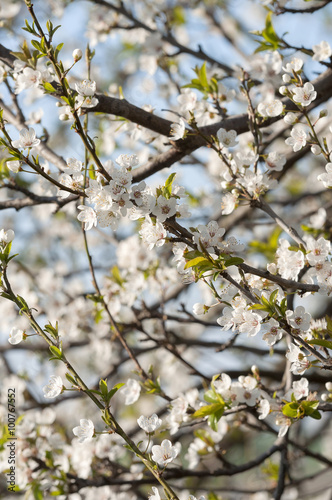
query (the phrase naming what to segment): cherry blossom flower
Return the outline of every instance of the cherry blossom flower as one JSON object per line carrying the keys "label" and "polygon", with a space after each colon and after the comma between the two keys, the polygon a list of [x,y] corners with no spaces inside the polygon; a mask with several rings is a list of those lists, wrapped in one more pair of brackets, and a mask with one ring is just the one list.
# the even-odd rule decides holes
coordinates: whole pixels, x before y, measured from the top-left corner
{"label": "cherry blossom flower", "polygon": [[236,194],[234,193],[227,193],[221,197],[221,213],[224,215],[228,215],[233,212],[236,206],[238,198]]}
{"label": "cherry blossom flower", "polygon": [[154,225],[149,216],[146,216],[146,218],[140,229],[139,233],[142,238],[144,243],[147,245],[150,251],[154,246],[161,246],[165,243],[165,239],[167,235],[167,232],[162,223],[157,221]]}
{"label": "cherry blossom flower", "polygon": [[331,48],[328,42],[326,41],[322,41],[318,44],[313,46],[314,55],[312,57],[313,60],[318,61],[323,61],[330,57],[331,57],[332,53]]}
{"label": "cherry blossom flower", "polygon": [[277,152],[270,152],[267,157],[266,159],[266,163],[268,167],[272,170],[277,171],[281,171],[286,162],[286,160],[285,156]]}
{"label": "cherry blossom flower", "polygon": [[307,253],[306,257],[310,265],[314,266],[318,263],[324,262],[328,256],[331,250],[331,242],[323,237],[320,237],[317,241],[312,237],[308,237],[306,241],[307,245],[307,251],[310,253]]}
{"label": "cherry blossom flower", "polygon": [[182,139],[185,133],[186,129],[184,120],[181,117],[179,120],[179,123],[172,123],[171,126],[171,136],[174,140],[178,140]]}
{"label": "cherry blossom flower", "polygon": [[283,104],[280,100],[276,99],[271,101],[263,102],[258,104],[257,110],[260,115],[264,117],[275,117],[280,115],[283,111]]}
{"label": "cherry blossom flower", "polygon": [[203,245],[209,252],[213,252],[213,247],[219,245],[225,232],[225,229],[220,227],[216,221],[210,221],[206,226],[201,224],[197,226],[198,231],[194,231],[193,241],[198,245]]}
{"label": "cherry blossom flower", "polygon": [[173,461],[178,455],[178,451],[176,447],[172,445],[172,443],[167,439],[162,441],[161,445],[156,445],[152,446],[152,460],[157,463],[161,467],[165,467],[169,463]]}
{"label": "cherry blossom flower", "polygon": [[40,144],[40,140],[36,138],[36,133],[34,129],[32,128],[28,128],[30,129],[22,129],[19,134],[19,139],[11,142],[14,148],[22,148],[24,149],[29,148],[36,147]]}
{"label": "cherry blossom flower", "polygon": [[280,413],[277,413],[275,420],[276,425],[280,427],[278,434],[278,436],[279,438],[284,436],[287,434],[288,430],[292,423],[291,419],[285,416],[283,413],[279,412]]}
{"label": "cherry blossom flower", "polygon": [[269,415],[270,411],[270,404],[268,400],[266,399],[261,399],[258,406],[257,411],[260,415],[259,415],[258,419],[262,420],[266,418]]}
{"label": "cherry blossom flower", "polygon": [[13,327],[9,335],[8,342],[13,345],[15,345],[19,343],[23,340],[24,336],[24,331],[16,327]]}
{"label": "cherry blossom flower", "polygon": [[81,205],[77,207],[81,211],[77,217],[78,221],[84,222],[84,228],[86,231],[91,229],[92,227],[97,225],[97,216],[95,210],[91,207],[85,205]]}
{"label": "cherry blossom flower", "polygon": [[261,329],[265,332],[262,338],[265,342],[266,341],[269,346],[273,346],[276,342],[282,338],[283,333],[285,333],[283,329],[281,329],[279,324],[275,319],[271,318],[268,322],[263,324]]}
{"label": "cherry blossom flower", "polygon": [[298,400],[304,397],[307,397],[309,393],[309,383],[307,379],[302,377],[299,381],[294,381],[293,384],[293,392],[296,399]]}
{"label": "cherry blossom flower", "polygon": [[162,423],[162,420],[156,415],[158,414],[154,414],[150,417],[140,416],[137,420],[138,425],[148,434],[152,433],[160,427]]}
{"label": "cherry blossom flower", "polygon": [[15,84],[15,94],[19,94],[21,92],[25,89],[31,88],[35,88],[39,86],[42,80],[42,75],[40,71],[33,69],[29,67],[24,67],[23,72],[18,75]]}
{"label": "cherry blossom flower", "polygon": [[73,428],[73,434],[79,438],[77,442],[82,443],[85,441],[89,441],[92,439],[95,432],[94,425],[92,421],[88,419],[80,419],[80,426]]}
{"label": "cherry blossom flower", "polygon": [[60,376],[53,375],[50,378],[49,384],[43,387],[44,397],[47,398],[55,398],[62,393],[63,389],[63,384],[62,380]]}
{"label": "cherry blossom flower", "polygon": [[151,494],[148,496],[148,500],[161,500],[161,499],[158,489],[156,487],[152,487],[153,494]]}
{"label": "cherry blossom flower", "polygon": [[139,398],[141,390],[141,387],[138,381],[134,379],[129,378],[126,383],[120,390],[121,395],[124,396],[125,400],[125,405],[130,405],[135,403]]}
{"label": "cherry blossom flower", "polygon": [[291,132],[291,136],[287,139],[285,141],[286,144],[291,146],[293,147],[293,151],[296,152],[300,150],[306,145],[307,137],[307,133],[305,130],[304,125],[303,125],[299,123],[294,126]]}
{"label": "cherry blossom flower", "polygon": [[299,58],[293,58],[292,61],[289,62],[284,66],[282,68],[286,73],[293,74],[293,71],[296,72],[300,71],[303,65],[303,60]]}
{"label": "cherry blossom flower", "polygon": [[332,163],[329,163],[325,165],[326,173],[320,174],[317,178],[318,180],[323,182],[324,186],[324,187],[328,188],[332,187]]}
{"label": "cherry blossom flower", "polygon": [[286,357],[291,363],[291,372],[295,374],[303,374],[310,365],[311,364],[309,360],[302,352],[300,348],[296,345],[292,343],[291,343],[289,347],[287,354],[286,352]]}
{"label": "cherry blossom flower", "polygon": [[261,327],[261,316],[254,312],[249,310],[244,312],[242,318],[243,318],[242,322],[243,323],[239,325],[239,330],[241,333],[245,332],[249,336],[254,336],[260,331]]}
{"label": "cherry blossom flower", "polygon": [[217,133],[217,137],[219,141],[222,146],[227,147],[233,147],[237,145],[238,141],[236,140],[237,136],[237,132],[235,130],[231,130],[227,131],[226,129],[220,128]]}
{"label": "cherry blossom flower", "polygon": [[188,111],[192,111],[195,107],[197,100],[197,96],[193,91],[188,88],[181,90],[181,95],[178,96],[177,99],[180,105],[180,112],[182,113]]}
{"label": "cherry blossom flower", "polygon": [[152,212],[157,218],[159,222],[163,222],[168,218],[173,216],[176,212],[176,205],[177,201],[176,198],[173,198],[167,199],[163,196],[158,196],[157,200],[156,205],[153,209]]}
{"label": "cherry blossom flower", "polygon": [[77,91],[79,95],[84,96],[90,96],[90,97],[94,95],[96,91],[96,82],[91,80],[85,79],[80,82],[75,84],[76,91]]}
{"label": "cherry blossom flower", "polygon": [[0,232],[0,243],[4,243],[6,244],[14,240],[15,234],[13,230],[9,229],[6,231],[3,229],[1,229]]}
{"label": "cherry blossom flower", "polygon": [[292,328],[296,329],[300,329],[301,331],[305,331],[309,330],[310,327],[311,317],[310,313],[306,312],[305,313],[305,308],[302,306],[297,306],[294,311],[287,310],[286,313],[286,318],[287,322]]}
{"label": "cherry blossom flower", "polygon": [[297,103],[301,104],[302,106],[306,106],[310,105],[312,101],[316,99],[317,95],[317,93],[314,89],[314,87],[310,82],[306,82],[303,87],[295,87],[292,92],[293,94],[293,100]]}
{"label": "cherry blossom flower", "polygon": [[6,167],[7,165],[8,169],[14,173],[18,173],[20,170],[21,166],[21,162],[16,160],[12,160],[14,161],[7,161],[6,163]]}

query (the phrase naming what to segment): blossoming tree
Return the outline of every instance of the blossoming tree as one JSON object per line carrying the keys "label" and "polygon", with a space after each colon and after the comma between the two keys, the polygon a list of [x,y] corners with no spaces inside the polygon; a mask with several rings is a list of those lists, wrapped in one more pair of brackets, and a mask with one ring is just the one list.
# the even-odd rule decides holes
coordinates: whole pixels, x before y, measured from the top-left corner
{"label": "blossoming tree", "polygon": [[[332,126],[332,50],[327,39],[308,41],[308,15],[323,27],[324,15],[331,15],[330,1],[243,1],[239,10],[232,1],[94,0],[87,2],[3,0],[1,7],[0,85],[1,225],[0,238],[1,396],[1,493],[18,498],[212,500],[328,499],[331,495],[332,327],[331,306],[332,280],[331,248]],[[284,30],[297,19],[296,41]]]}

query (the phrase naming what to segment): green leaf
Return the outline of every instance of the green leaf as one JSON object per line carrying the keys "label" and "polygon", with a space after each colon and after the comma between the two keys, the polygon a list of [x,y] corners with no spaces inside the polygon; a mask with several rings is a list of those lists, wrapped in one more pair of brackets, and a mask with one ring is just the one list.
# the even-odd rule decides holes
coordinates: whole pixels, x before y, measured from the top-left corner
{"label": "green leaf", "polygon": [[107,380],[105,380],[101,379],[99,382],[99,388],[101,393],[103,397],[103,399],[107,398],[108,393]]}
{"label": "green leaf", "polygon": [[279,47],[279,38],[276,33],[273,26],[272,21],[272,11],[270,11],[267,15],[266,19],[265,28],[262,32],[262,35],[264,39],[272,45],[275,50]]}
{"label": "green leaf", "polygon": [[172,173],[167,179],[165,183],[165,187],[167,187],[171,186],[173,182],[176,175],[176,173]]}
{"label": "green leaf", "polygon": [[225,266],[228,267],[232,266],[233,265],[237,266],[243,263],[244,261],[244,260],[238,257],[232,257],[224,261]]}
{"label": "green leaf", "polygon": [[211,390],[213,389],[206,391],[204,395],[204,399],[206,402],[213,403],[217,403],[219,402],[215,392],[215,391]]}
{"label": "green leaf", "polygon": [[56,90],[51,83],[47,82],[46,81],[43,85],[44,89],[49,92],[51,93],[56,92]]}
{"label": "green leaf", "polygon": [[58,44],[55,50],[55,57],[56,61],[58,59],[58,55],[62,48],[64,44],[65,43],[62,43]]}
{"label": "green leaf", "polygon": [[209,264],[210,268],[211,266],[211,264],[209,260],[202,256],[199,256],[187,262],[184,268],[185,269],[187,269],[196,266],[201,263]]}
{"label": "green leaf", "polygon": [[193,415],[194,418],[200,418],[219,412],[221,409],[222,413],[224,410],[224,406],[226,406],[219,403],[215,403],[213,404],[204,406],[195,411]]}
{"label": "green leaf", "polygon": [[282,409],[282,413],[286,416],[292,418],[297,418],[301,415],[299,415],[299,411],[300,403],[296,403],[292,402],[285,405],[284,406]]}
{"label": "green leaf", "polygon": [[332,341],[320,339],[316,339],[308,341],[308,344],[313,345],[317,345],[330,349],[332,349]]}
{"label": "green leaf", "polygon": [[49,349],[56,359],[57,359],[61,360],[62,358],[62,353],[60,349],[55,346],[50,346]]}

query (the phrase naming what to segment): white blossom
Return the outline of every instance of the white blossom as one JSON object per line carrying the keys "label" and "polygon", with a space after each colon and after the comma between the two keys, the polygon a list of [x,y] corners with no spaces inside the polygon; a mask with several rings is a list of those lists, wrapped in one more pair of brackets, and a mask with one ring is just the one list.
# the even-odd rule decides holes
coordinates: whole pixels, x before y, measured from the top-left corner
{"label": "white blossom", "polygon": [[92,227],[97,225],[97,216],[95,210],[91,207],[84,205],[80,205],[79,204],[78,209],[82,211],[78,214],[77,219],[82,222],[84,222],[84,229],[89,231]]}
{"label": "white blossom", "polygon": [[24,331],[16,327],[13,327],[10,332],[8,340],[9,343],[13,345],[17,345],[19,343],[23,340],[24,332]]}
{"label": "white blossom", "polygon": [[317,95],[317,93],[314,89],[314,87],[310,82],[306,82],[303,87],[295,87],[292,92],[293,94],[293,100],[303,106],[307,106],[311,104],[312,101],[316,99]]}
{"label": "white blossom", "polygon": [[150,417],[146,417],[142,415],[137,419],[137,422],[139,426],[140,427],[148,434],[152,433],[160,427],[162,423],[162,420],[156,415],[158,414],[154,414]]}
{"label": "white blossom", "polygon": [[235,130],[231,130],[227,131],[226,129],[220,128],[217,133],[217,137],[219,141],[222,146],[227,147],[233,147],[237,145],[238,141],[236,140],[237,136],[237,132]]}
{"label": "white blossom", "polygon": [[80,426],[73,428],[73,434],[79,438],[77,442],[82,443],[85,441],[89,441],[91,440],[93,436],[95,431],[93,422],[91,420],[87,419],[80,419]]}
{"label": "white blossom", "polygon": [[6,231],[3,229],[1,229],[0,232],[0,243],[4,243],[6,244],[14,240],[15,234],[13,230],[9,229]]}
{"label": "white blossom", "polygon": [[173,140],[179,140],[183,138],[186,129],[184,120],[181,118],[180,118],[178,123],[172,123],[171,126],[171,136]]}
{"label": "white blossom", "polygon": [[258,104],[257,110],[260,115],[264,117],[275,117],[280,115],[283,111],[283,104],[280,100],[276,99],[274,100],[263,102]]}
{"label": "white blossom", "polygon": [[313,60],[318,61],[323,61],[330,57],[331,57],[332,53],[331,48],[328,42],[326,41],[322,41],[318,44],[313,46],[313,50],[314,54],[312,57]]}
{"label": "white blossom", "polygon": [[295,125],[291,131],[291,136],[287,139],[285,141],[286,144],[291,146],[293,147],[293,151],[296,152],[300,150],[306,145],[307,137],[307,133],[303,125],[299,123]]}
{"label": "white blossom", "polygon": [[49,384],[43,387],[44,397],[47,398],[55,398],[62,393],[63,388],[63,384],[62,380],[60,376],[53,375],[50,378]]}
{"label": "white blossom", "polygon": [[139,398],[141,390],[141,387],[138,381],[134,379],[129,378],[126,383],[120,390],[121,395],[124,396],[125,400],[125,405],[130,405],[135,403]]}
{"label": "white blossom", "polygon": [[40,144],[40,140],[36,138],[36,133],[34,129],[32,128],[28,128],[30,129],[22,129],[19,134],[19,139],[11,142],[14,148],[22,148],[24,149],[29,148],[36,147]]}
{"label": "white blossom", "polygon": [[325,165],[326,173],[321,174],[316,178],[324,183],[324,187],[328,188],[332,187],[332,163],[329,163]]}
{"label": "white blossom", "polygon": [[176,447],[172,445],[172,443],[166,439],[162,441],[161,445],[156,445],[152,446],[152,460],[158,464],[159,466],[164,467],[169,463],[175,459],[178,454],[178,451]]}

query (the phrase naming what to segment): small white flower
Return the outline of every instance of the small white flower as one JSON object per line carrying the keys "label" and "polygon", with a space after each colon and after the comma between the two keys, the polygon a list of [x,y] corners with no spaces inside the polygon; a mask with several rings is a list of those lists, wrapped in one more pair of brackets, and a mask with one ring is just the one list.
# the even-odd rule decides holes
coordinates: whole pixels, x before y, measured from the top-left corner
{"label": "small white flower", "polygon": [[297,103],[301,104],[302,106],[306,106],[310,105],[312,101],[316,99],[317,95],[317,93],[314,89],[314,87],[310,82],[306,82],[303,87],[295,87],[292,92],[293,94],[293,100]]}
{"label": "small white flower", "polygon": [[331,48],[328,42],[326,41],[321,41],[320,44],[314,45],[313,48],[314,54],[312,57],[313,60],[318,61],[323,61],[330,57],[331,57],[332,53]]}
{"label": "small white flower", "polygon": [[237,194],[229,193],[229,192],[222,196],[221,201],[221,206],[222,214],[225,215],[232,213],[236,205],[238,199],[236,195]]}
{"label": "small white flower", "polygon": [[293,60],[285,65],[286,66],[281,68],[287,73],[288,73],[292,75],[294,70],[295,73],[296,72],[300,71],[303,65],[303,60],[299,58],[294,58]]}
{"label": "small white flower", "polygon": [[162,420],[156,415],[158,414],[154,414],[150,417],[146,417],[142,415],[137,420],[137,422],[140,428],[142,428],[145,432],[149,434],[152,433],[160,427],[162,423]]}
{"label": "small white flower", "polygon": [[62,393],[63,387],[63,383],[61,378],[62,377],[53,375],[50,378],[49,384],[43,387],[44,397],[47,398],[55,398]]}
{"label": "small white flower", "polygon": [[163,196],[158,196],[157,200],[156,205],[153,209],[152,212],[157,218],[160,223],[164,222],[167,218],[171,217],[176,214],[176,206],[177,202],[176,198],[173,197],[169,199],[167,199]]}
{"label": "small white flower", "polygon": [[8,342],[12,344],[13,345],[15,345],[19,343],[23,340],[24,331],[15,327],[13,327],[9,335]]}
{"label": "small white flower", "polygon": [[22,148],[24,149],[29,148],[36,147],[40,144],[40,140],[36,138],[36,133],[34,129],[32,128],[28,128],[30,129],[22,129],[19,134],[19,139],[11,142],[14,148]]}
{"label": "small white flower", "polygon": [[131,378],[127,380],[126,385],[122,387],[120,391],[123,396],[125,397],[125,405],[130,405],[136,402],[139,398],[141,390],[141,387],[138,381]]}
{"label": "small white flower", "polygon": [[178,450],[172,444],[169,440],[166,439],[162,441],[161,445],[156,445],[152,446],[152,460],[158,464],[159,466],[164,467],[169,463],[175,459],[178,454]]}
{"label": "small white flower", "polygon": [[296,152],[303,148],[306,145],[307,135],[303,125],[299,123],[294,126],[291,132],[291,136],[287,139],[285,141],[286,144],[291,146],[293,147],[293,151]]}
{"label": "small white flower", "polygon": [[297,306],[294,311],[288,310],[286,312],[286,318],[287,322],[292,328],[296,329],[300,329],[301,331],[305,331],[309,330],[310,327],[311,317],[310,313],[305,312],[305,310],[303,306]]}
{"label": "small white flower", "polygon": [[323,182],[325,188],[326,187],[327,188],[332,187],[332,163],[329,163],[325,165],[326,173],[320,174],[317,178],[318,180]]}
{"label": "small white flower", "polygon": [[221,144],[225,147],[233,147],[237,145],[238,141],[236,140],[237,136],[237,132],[235,130],[231,130],[227,131],[226,129],[220,128],[217,133],[217,137],[220,143]]}
{"label": "small white flower", "polygon": [[283,103],[279,100],[276,99],[274,100],[261,103],[258,104],[257,110],[260,115],[264,117],[275,117],[280,115],[283,111]]}
{"label": "small white flower", "polygon": [[171,126],[171,135],[174,140],[178,140],[182,139],[185,133],[186,128],[185,127],[185,123],[183,119],[181,117],[179,120],[179,123],[172,123]]}
{"label": "small white flower", "polygon": [[267,166],[272,170],[277,171],[281,171],[286,162],[286,160],[285,156],[277,152],[270,152],[267,157],[266,162]]}
{"label": "small white flower", "polygon": [[84,222],[84,228],[86,231],[91,229],[92,227],[97,225],[97,217],[96,213],[93,208],[85,205],[81,205],[77,208],[82,211],[78,214],[77,219],[82,222]]}
{"label": "small white flower", "polygon": [[299,381],[297,381],[293,382],[293,392],[296,399],[298,400],[304,397],[307,397],[309,393],[309,383],[307,379],[302,377]]}
{"label": "small white flower", "polygon": [[148,498],[148,500],[161,500],[161,499],[158,489],[156,487],[152,487],[153,494],[150,494]]}
{"label": "small white flower", "polygon": [[77,90],[78,94],[85,97],[88,96],[92,97],[95,94],[96,90],[96,82],[91,80],[87,79],[83,80],[79,83],[75,84],[76,92]]}
{"label": "small white flower", "polygon": [[15,235],[14,231],[10,229],[6,231],[3,229],[1,229],[0,232],[0,243],[4,243],[6,244],[14,240]]}
{"label": "small white flower", "polygon": [[7,161],[6,164],[9,170],[10,170],[14,173],[18,173],[20,170],[21,162],[16,160],[12,161]]}
{"label": "small white flower", "polygon": [[257,410],[258,413],[260,413],[260,416],[257,418],[261,420],[262,420],[266,418],[269,415],[270,411],[270,404],[268,400],[266,399],[262,399],[259,404]]}
{"label": "small white flower", "polygon": [[85,441],[90,441],[93,437],[95,431],[93,422],[91,420],[87,419],[80,419],[80,426],[73,428],[73,434],[79,438],[77,442],[82,443]]}
{"label": "small white flower", "polygon": [[297,119],[298,118],[296,114],[292,112],[288,112],[284,117],[283,119],[285,123],[289,124],[287,125],[292,125],[296,123]]}

